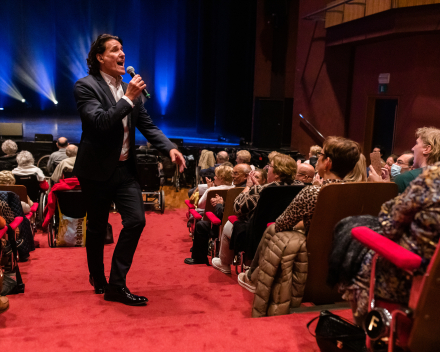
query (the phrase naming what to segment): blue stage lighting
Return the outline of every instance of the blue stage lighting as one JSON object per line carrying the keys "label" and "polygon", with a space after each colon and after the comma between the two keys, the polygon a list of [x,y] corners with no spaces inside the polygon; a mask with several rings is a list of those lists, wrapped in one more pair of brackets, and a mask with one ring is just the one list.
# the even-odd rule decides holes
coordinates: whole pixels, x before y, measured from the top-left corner
{"label": "blue stage lighting", "polygon": [[161,114],[165,115],[170,100],[173,94],[175,84],[176,66],[177,28],[175,24],[177,21],[177,13],[169,13],[170,8],[163,8],[162,10],[166,16],[167,21],[155,24],[160,26],[157,32],[155,46],[156,46],[155,65],[155,91],[161,110]]}
{"label": "blue stage lighting", "polygon": [[0,108],[0,110],[4,110],[4,108]]}

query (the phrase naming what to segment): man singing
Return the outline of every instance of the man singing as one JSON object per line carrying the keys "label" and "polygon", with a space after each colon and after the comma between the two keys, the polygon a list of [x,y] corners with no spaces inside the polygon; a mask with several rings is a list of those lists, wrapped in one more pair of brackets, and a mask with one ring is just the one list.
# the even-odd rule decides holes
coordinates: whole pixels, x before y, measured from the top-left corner
{"label": "man singing", "polygon": [[[145,214],[140,186],[136,180],[135,126],[151,144],[164,153],[169,154],[173,162],[179,164],[181,173],[185,166],[184,158],[162,132],[152,121],[144,106],[140,95],[146,86],[140,75],[135,75],[128,85],[122,81],[121,75],[125,74],[125,55],[122,48],[122,40],[118,37],[103,33],[92,44],[87,60],[89,75],[77,81],[74,88],[74,94],[82,123],[82,135],[73,172],[79,179],[86,204],[88,224],[86,242],[87,258],[90,275],[89,280],[97,294],[104,294],[104,299],[134,306],[145,305],[148,299],[131,293],[126,285],[126,276],[130,268],[139,239],[145,225]],[[109,283],[107,284],[104,272],[103,256],[104,244],[111,202],[115,203],[121,215],[123,228],[113,254]]]}

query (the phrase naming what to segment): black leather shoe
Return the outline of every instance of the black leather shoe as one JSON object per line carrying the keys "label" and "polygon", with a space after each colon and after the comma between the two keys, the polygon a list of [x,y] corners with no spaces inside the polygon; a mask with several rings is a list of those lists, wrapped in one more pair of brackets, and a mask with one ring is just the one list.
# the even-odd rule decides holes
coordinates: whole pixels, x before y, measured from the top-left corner
{"label": "black leather shoe", "polygon": [[108,285],[105,291],[104,300],[122,303],[131,306],[145,306],[148,301],[147,297],[139,296],[135,295],[130,292],[127,287],[123,287],[111,285]]}
{"label": "black leather shoe", "polygon": [[200,264],[204,264],[209,265],[208,259],[206,257],[206,260],[196,260],[192,258],[186,258],[184,261],[184,263],[189,265]]}
{"label": "black leather shoe", "polygon": [[90,274],[89,277],[89,282],[94,288],[95,294],[104,294],[105,290],[108,285],[106,280],[105,277],[101,280],[94,280],[94,279]]}

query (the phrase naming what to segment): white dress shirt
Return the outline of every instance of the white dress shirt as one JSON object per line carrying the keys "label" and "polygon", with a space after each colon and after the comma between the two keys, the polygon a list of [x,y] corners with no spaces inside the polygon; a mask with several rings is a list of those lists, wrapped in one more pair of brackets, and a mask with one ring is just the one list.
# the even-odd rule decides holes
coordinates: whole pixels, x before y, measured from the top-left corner
{"label": "white dress shirt", "polygon": [[[124,95],[124,92],[121,83],[123,78],[119,75],[117,80],[113,77],[101,71],[100,70],[101,75],[104,79],[108,85],[116,102],[118,102],[121,98],[125,100],[133,107],[135,106],[132,101]],[[128,123],[128,119],[126,115],[122,120],[124,131],[124,136],[123,143],[119,160],[122,161],[127,160],[129,156],[130,142],[129,130]]]}

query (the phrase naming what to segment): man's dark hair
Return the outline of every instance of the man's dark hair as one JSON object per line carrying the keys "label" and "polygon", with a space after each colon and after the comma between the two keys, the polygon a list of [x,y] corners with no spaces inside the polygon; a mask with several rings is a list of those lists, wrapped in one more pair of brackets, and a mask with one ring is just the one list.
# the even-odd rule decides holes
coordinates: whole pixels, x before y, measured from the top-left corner
{"label": "man's dark hair", "polygon": [[99,75],[100,69],[100,63],[97,59],[95,55],[104,53],[106,49],[106,42],[109,40],[114,39],[120,42],[122,46],[123,43],[121,38],[108,34],[100,34],[97,38],[92,44],[88,56],[87,61],[88,69],[88,73],[92,75]]}
{"label": "man's dark hair", "polygon": [[375,145],[373,149],[373,150],[377,148],[380,150],[381,157],[383,157],[385,155],[385,151],[384,147],[383,147],[380,145]]}
{"label": "man's dark hair", "polygon": [[343,179],[348,173],[352,171],[358,161],[360,157],[361,151],[360,145],[352,140],[341,137],[333,137],[331,136],[326,138],[324,142],[323,153],[323,158],[329,157],[332,162],[332,167],[330,171],[338,176]]}
{"label": "man's dark hair", "polygon": [[[69,143],[68,144],[68,139],[64,137],[61,137],[57,139],[57,143],[59,147],[63,148],[67,147]],[[64,139],[64,143],[61,143],[60,140],[61,140]]]}

